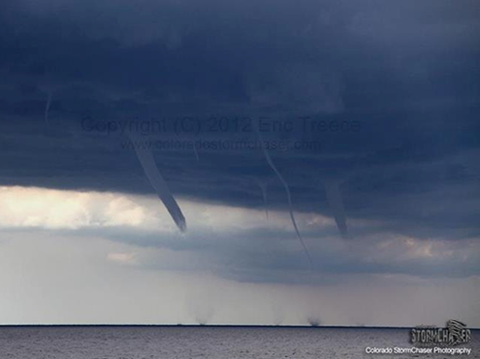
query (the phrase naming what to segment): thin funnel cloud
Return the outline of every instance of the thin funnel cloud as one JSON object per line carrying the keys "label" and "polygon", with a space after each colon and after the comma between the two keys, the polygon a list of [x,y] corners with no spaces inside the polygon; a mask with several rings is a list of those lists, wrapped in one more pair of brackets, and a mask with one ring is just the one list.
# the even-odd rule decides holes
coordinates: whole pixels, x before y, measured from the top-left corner
{"label": "thin funnel cloud", "polygon": [[195,139],[193,142],[192,140],[194,154],[197,162],[201,161],[200,160],[196,144],[196,143]]}
{"label": "thin funnel cloud", "polygon": [[47,79],[38,85],[40,90],[47,95],[47,97],[44,110],[44,118],[45,124],[48,128],[49,124],[49,115],[53,94],[53,93],[57,86],[54,87],[52,83]]}
{"label": "thin funnel cloud", "polygon": [[[185,218],[178,204],[172,194],[166,182],[159,171],[151,151],[146,146],[148,145],[132,140],[133,147],[146,176],[152,186],[170,214],[175,223],[181,232],[185,232],[187,227]],[[129,137],[133,140],[133,135]]]}
{"label": "thin funnel cloud", "polygon": [[306,255],[311,266],[313,266],[313,263],[307,248],[299,231],[295,218],[293,211],[293,207],[291,198],[291,194],[288,183],[286,181],[276,167],[271,159],[269,154],[264,145],[263,139],[261,135],[259,130],[258,125],[254,120],[253,122],[255,131],[260,142],[263,153],[268,164],[272,170],[276,175],[284,187],[287,197],[289,208],[289,212],[291,220],[297,236],[303,248]]}
{"label": "thin funnel cloud", "polygon": [[343,200],[342,195],[340,189],[340,183],[337,181],[333,181],[329,180],[324,182],[324,186],[326,193],[326,197],[329,205],[333,213],[334,218],[338,229],[339,229],[340,233],[343,238],[349,238],[348,233],[347,222]]}
{"label": "thin funnel cloud", "polygon": [[45,108],[44,117],[45,123],[48,127],[49,123],[49,119],[48,121],[49,116],[49,112],[52,99],[52,91],[48,89],[47,90],[47,100]]}
{"label": "thin funnel cloud", "polygon": [[267,204],[267,191],[266,184],[263,183],[259,181],[257,183],[262,193],[263,203],[264,201],[264,208],[267,222],[269,219],[269,214]]}
{"label": "thin funnel cloud", "polygon": [[254,178],[255,183],[257,184],[260,189],[262,196],[264,207],[265,215],[268,222],[269,219],[268,200],[268,198],[267,187],[271,180],[271,179],[264,181],[260,180],[262,179]]}

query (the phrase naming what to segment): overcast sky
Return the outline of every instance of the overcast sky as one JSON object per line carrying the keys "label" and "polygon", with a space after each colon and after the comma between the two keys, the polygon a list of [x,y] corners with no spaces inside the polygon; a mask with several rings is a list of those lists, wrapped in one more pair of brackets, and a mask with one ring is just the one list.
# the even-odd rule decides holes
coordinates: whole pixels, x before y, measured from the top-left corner
{"label": "overcast sky", "polygon": [[[447,319],[457,319],[480,328],[480,198],[480,7],[477,1],[337,1],[141,1],[5,0],[0,9],[0,324],[33,323],[211,323],[304,324],[316,319],[327,325],[444,325]],[[186,218],[187,230],[181,233],[148,179],[131,141],[151,155]],[[291,221],[290,208],[311,259],[311,265]]]}

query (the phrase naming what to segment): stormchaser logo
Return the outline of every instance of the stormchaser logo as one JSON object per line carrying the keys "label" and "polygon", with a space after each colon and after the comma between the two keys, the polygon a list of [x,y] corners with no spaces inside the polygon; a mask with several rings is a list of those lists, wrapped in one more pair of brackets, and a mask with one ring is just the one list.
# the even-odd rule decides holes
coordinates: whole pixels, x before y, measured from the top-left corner
{"label": "stormchaser logo", "polygon": [[410,340],[412,344],[429,345],[429,344],[436,345],[444,345],[453,346],[468,343],[471,338],[471,333],[464,323],[456,320],[449,320],[446,325],[446,328],[426,327],[417,327],[412,329],[410,335]]}

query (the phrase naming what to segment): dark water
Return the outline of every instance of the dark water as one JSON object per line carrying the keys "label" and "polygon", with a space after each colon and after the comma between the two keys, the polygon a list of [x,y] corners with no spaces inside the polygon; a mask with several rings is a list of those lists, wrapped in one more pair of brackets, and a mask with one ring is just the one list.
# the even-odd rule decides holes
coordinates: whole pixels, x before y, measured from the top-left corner
{"label": "dark water", "polygon": [[427,357],[442,358],[480,358],[480,344],[477,338],[479,332],[472,332],[472,342],[465,346],[472,349],[471,355],[438,354],[434,355],[366,355],[365,350],[366,346],[387,347],[410,347],[407,329],[373,329],[309,328],[193,327],[0,327],[0,359],[14,358],[23,359],[78,359],[82,358],[97,359],[198,358],[224,358],[228,359],[241,358],[396,358]]}

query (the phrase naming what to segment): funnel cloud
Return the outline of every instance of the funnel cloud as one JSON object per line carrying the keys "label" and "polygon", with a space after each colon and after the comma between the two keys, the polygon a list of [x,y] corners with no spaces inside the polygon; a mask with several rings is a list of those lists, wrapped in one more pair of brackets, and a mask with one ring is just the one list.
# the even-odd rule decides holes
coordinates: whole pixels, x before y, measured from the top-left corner
{"label": "funnel cloud", "polygon": [[340,185],[338,181],[325,181],[324,184],[327,200],[333,214],[336,224],[341,235],[345,239],[349,237],[347,225],[347,218],[345,212],[342,195],[340,189]]}
{"label": "funnel cloud", "polygon": [[155,190],[158,196],[165,206],[179,230],[184,233],[187,228],[186,220],[178,204],[172,194],[167,183],[159,171],[151,151],[144,146],[140,141],[132,141],[136,154],[145,174],[151,185]]}
{"label": "funnel cloud", "polygon": [[312,267],[313,263],[307,247],[299,231],[294,215],[290,189],[288,184],[284,178],[278,170],[274,164],[266,148],[257,123],[255,121],[254,124],[255,131],[260,142],[262,151],[267,162],[272,171],[274,172],[284,187],[287,197],[289,209],[289,213],[296,235],[300,242],[303,248],[309,262]]}

